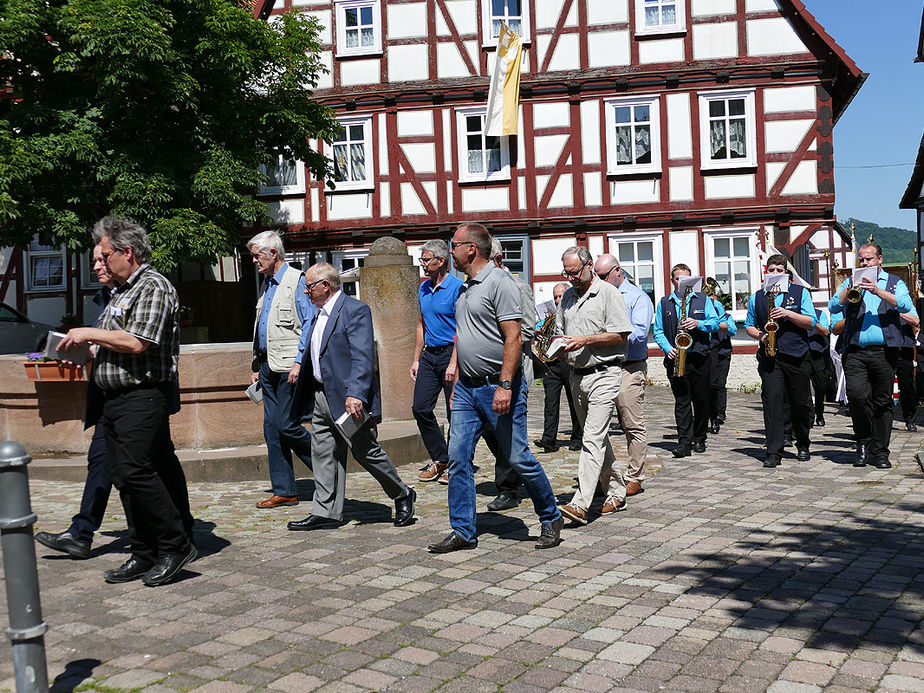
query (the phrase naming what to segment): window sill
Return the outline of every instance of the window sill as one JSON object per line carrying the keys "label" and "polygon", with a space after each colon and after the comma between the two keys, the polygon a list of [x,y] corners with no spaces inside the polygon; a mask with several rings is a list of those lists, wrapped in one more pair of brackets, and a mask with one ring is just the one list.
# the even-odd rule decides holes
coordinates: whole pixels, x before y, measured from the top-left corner
{"label": "window sill", "polygon": [[701,164],[700,169],[700,174],[705,175],[723,174],[732,173],[755,173],[758,167],[757,162],[746,162],[740,163],[736,162],[731,164]]}
{"label": "window sill", "polygon": [[662,178],[662,172],[660,168],[653,168],[649,169],[645,168],[634,168],[632,169],[624,169],[608,170],[605,176],[609,179],[635,179],[637,180]]}
{"label": "window sill", "polygon": [[304,195],[306,192],[305,188],[300,186],[289,186],[282,188],[268,188],[260,190],[256,195],[261,198],[264,197],[276,197],[300,195]]}
{"label": "window sill", "polygon": [[[482,50],[488,52],[494,51],[498,48],[497,43],[497,39],[496,37],[490,42],[483,42],[482,46]],[[529,47],[531,44],[531,38],[527,37],[521,37],[520,41],[521,45],[524,49]]]}
{"label": "window sill", "polygon": [[461,187],[488,186],[494,186],[498,187],[511,184],[511,177],[509,173],[502,176],[497,175],[487,178],[483,178],[479,179],[473,178],[458,179],[457,182]]}
{"label": "window sill", "polygon": [[686,34],[687,30],[686,27],[657,28],[644,29],[642,30],[636,29],[634,36],[637,40],[656,39],[677,36]]}
{"label": "window sill", "polygon": [[375,189],[374,183],[349,183],[342,182],[334,184],[338,187],[334,188],[325,185],[324,190],[324,195],[335,195],[343,193],[372,193]]}
{"label": "window sill", "polygon": [[384,54],[382,48],[378,47],[373,49],[339,52],[335,54],[336,59],[340,60],[358,58],[363,58],[380,57]]}

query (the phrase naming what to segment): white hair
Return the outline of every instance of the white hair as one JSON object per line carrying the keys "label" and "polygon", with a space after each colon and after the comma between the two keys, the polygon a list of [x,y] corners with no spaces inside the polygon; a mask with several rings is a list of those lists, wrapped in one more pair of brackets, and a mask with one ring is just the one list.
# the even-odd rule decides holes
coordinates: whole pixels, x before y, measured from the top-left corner
{"label": "white hair", "polygon": [[258,253],[268,255],[271,248],[276,250],[277,257],[281,260],[285,260],[285,253],[282,239],[279,233],[275,231],[269,230],[257,234],[247,242],[247,247],[252,253],[255,248]]}

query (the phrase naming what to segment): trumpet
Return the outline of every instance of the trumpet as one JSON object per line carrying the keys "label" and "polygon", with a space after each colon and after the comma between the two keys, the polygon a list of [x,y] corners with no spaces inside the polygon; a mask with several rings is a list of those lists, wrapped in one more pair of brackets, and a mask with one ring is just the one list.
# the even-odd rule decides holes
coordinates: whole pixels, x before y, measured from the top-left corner
{"label": "trumpet", "polygon": [[853,304],[860,303],[863,297],[863,291],[855,286],[852,285],[847,288],[846,293],[846,298],[848,302]]}
{"label": "trumpet", "polygon": [[689,293],[689,287],[683,293],[681,297],[681,312],[678,321],[678,327],[675,334],[674,345],[678,350],[674,364],[674,375],[682,378],[685,374],[685,365],[687,352],[693,341],[693,337],[680,326],[687,319],[687,297]]}
{"label": "trumpet", "polygon": [[767,343],[765,347],[765,352],[766,356],[771,357],[777,355],[777,332],[779,325],[770,315],[775,307],[775,295],[779,292],[771,291],[766,293],[768,320],[764,326],[764,330],[767,334]]}

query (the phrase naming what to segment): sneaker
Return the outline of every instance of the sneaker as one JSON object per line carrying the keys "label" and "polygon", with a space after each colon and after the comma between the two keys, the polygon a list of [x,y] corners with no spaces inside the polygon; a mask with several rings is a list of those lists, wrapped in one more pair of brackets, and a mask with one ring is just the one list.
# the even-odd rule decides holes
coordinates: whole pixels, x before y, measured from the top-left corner
{"label": "sneaker", "polygon": [[576,523],[581,525],[585,525],[588,523],[586,511],[576,506],[569,504],[559,506],[559,511],[563,516]]}
{"label": "sneaker", "polygon": [[604,504],[601,509],[601,515],[605,515],[625,510],[627,507],[627,502],[624,500],[620,501],[615,498],[609,498]]}
{"label": "sneaker", "polygon": [[444,463],[432,462],[418,475],[418,480],[424,482],[430,482],[438,479],[447,469],[448,465]]}

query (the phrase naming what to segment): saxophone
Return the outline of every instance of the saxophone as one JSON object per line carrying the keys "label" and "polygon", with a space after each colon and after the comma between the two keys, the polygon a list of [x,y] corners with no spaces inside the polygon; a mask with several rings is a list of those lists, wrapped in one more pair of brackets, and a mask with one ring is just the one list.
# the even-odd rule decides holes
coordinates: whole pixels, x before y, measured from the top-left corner
{"label": "saxophone", "polygon": [[530,346],[533,355],[539,360],[545,363],[556,361],[558,357],[548,357],[547,352],[550,345],[557,332],[557,322],[555,314],[550,314],[545,318],[540,326],[535,331]]}
{"label": "saxophone", "polygon": [[681,310],[674,339],[674,345],[679,350],[675,358],[674,369],[674,373],[675,377],[683,377],[685,374],[685,368],[687,351],[692,344],[693,340],[691,335],[679,326],[687,319],[687,298],[690,292],[689,286],[681,294]]}
{"label": "saxophone", "polygon": [[769,316],[775,307],[775,295],[779,292],[771,291],[766,292],[768,320],[764,326],[764,330],[767,334],[767,343],[765,347],[765,355],[771,358],[777,354],[777,331],[779,327],[778,323]]}

